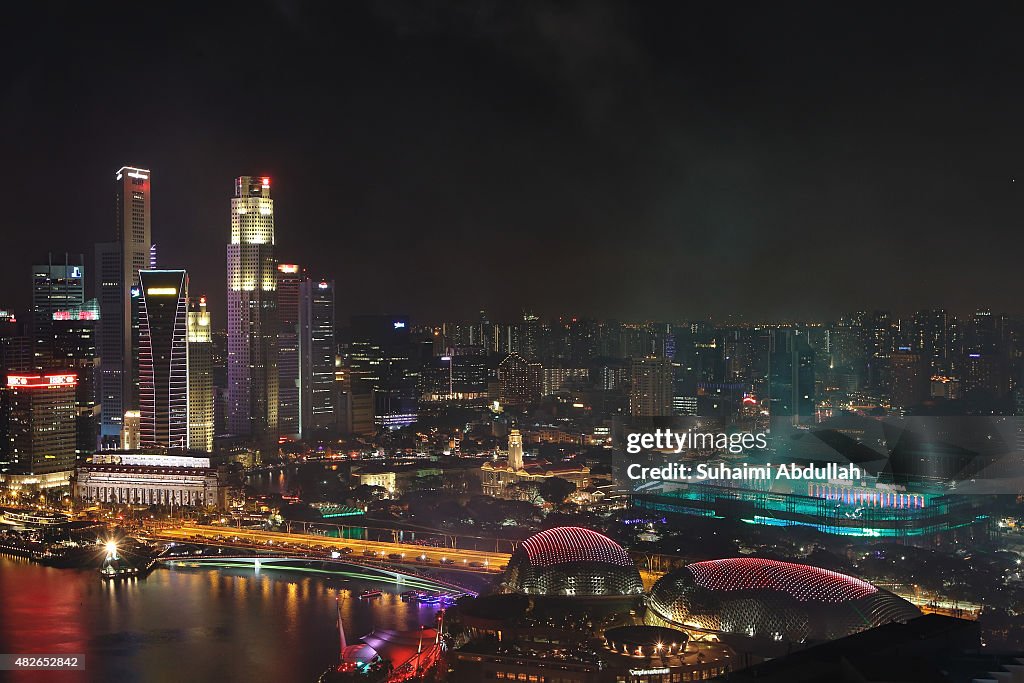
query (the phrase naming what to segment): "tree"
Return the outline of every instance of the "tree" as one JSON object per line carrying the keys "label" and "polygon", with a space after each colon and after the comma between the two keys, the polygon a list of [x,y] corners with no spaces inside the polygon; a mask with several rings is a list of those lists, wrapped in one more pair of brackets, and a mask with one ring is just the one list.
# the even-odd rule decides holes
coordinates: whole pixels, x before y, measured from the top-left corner
{"label": "tree", "polygon": [[564,502],[567,497],[576,490],[576,485],[567,480],[556,477],[549,477],[540,483],[537,488],[540,496],[546,501],[556,506]]}

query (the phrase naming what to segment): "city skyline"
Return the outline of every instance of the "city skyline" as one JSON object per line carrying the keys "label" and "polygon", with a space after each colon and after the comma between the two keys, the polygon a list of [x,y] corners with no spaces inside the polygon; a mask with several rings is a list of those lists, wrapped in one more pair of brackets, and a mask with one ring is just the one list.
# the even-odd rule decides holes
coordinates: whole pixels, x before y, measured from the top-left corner
{"label": "city skyline", "polygon": [[[124,162],[154,170],[153,233],[163,264],[190,269],[196,288],[210,293],[217,328],[223,327],[218,255],[203,249],[207,236],[227,230],[222,198],[236,174],[254,171],[274,177],[281,229],[280,257],[339,280],[341,290],[374,281],[373,299],[339,298],[339,316],[400,310],[419,320],[469,316],[480,307],[503,317],[522,309],[623,319],[681,319],[729,313],[795,318],[828,317],[863,308],[989,307],[1017,315],[1014,257],[1022,215],[1017,172],[1021,96],[1005,87],[1022,60],[1001,16],[975,16],[946,31],[942,14],[922,18],[906,10],[846,15],[831,7],[796,12],[758,7],[727,21],[710,8],[683,18],[669,5],[656,12],[603,3],[551,10],[529,2],[511,9],[426,9],[400,4],[333,7],[270,5],[242,17],[218,7],[188,21],[151,7],[129,17],[73,8],[43,20],[32,7],[21,8],[25,30],[5,47],[22,67],[1,120],[19,135],[0,174],[10,195],[10,256],[14,262],[37,261],[50,251],[85,253],[111,231],[108,174]],[[140,78],[124,80],[103,37],[133,54]],[[58,203],[47,202],[48,184],[34,181],[56,165],[68,179]],[[254,88],[273,94],[264,109],[250,119],[246,95]],[[250,54],[254,75],[236,79],[232,55]],[[27,47],[37,42],[43,25],[58,47],[43,54]],[[0,285],[14,292],[23,275],[9,268],[0,274]],[[248,50],[247,35],[265,35],[274,48]],[[134,128],[121,125],[120,101],[131,100]],[[880,31],[868,46],[856,39],[867,26]],[[73,36],[83,25],[97,39],[84,44]],[[175,42],[175,30],[188,28],[193,42]],[[964,108],[953,92],[971,93],[973,106]],[[844,59],[853,45],[865,49],[860,60]],[[80,106],[87,116],[55,119]],[[828,32],[810,31],[815,21],[826,21]],[[88,89],[76,79],[89,69]],[[321,25],[341,33],[329,40]],[[8,304],[24,308],[24,294]]]}
{"label": "city skyline", "polygon": [[516,2],[229,0],[192,6],[42,1],[9,7],[0,124],[8,132],[0,171],[5,267],[0,270],[0,596],[0,671],[19,681],[71,675],[75,680],[314,681],[321,683],[679,683],[687,681],[891,680],[963,683],[1016,676],[1024,657],[1024,339],[1023,268],[1024,56],[1016,7],[520,0]]}

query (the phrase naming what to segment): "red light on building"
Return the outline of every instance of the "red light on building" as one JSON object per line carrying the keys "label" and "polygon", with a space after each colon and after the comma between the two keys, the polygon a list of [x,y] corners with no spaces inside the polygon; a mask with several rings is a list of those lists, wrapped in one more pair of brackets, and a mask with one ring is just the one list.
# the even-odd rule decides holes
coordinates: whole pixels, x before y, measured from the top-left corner
{"label": "red light on building", "polygon": [[590,561],[598,561],[628,567],[634,564],[624,549],[606,536],[592,530],[580,527],[559,527],[543,531],[525,540],[521,545],[525,551],[532,565],[544,567],[571,562]]}
{"label": "red light on building", "polygon": [[74,320],[85,321],[94,321],[98,320],[98,315],[95,311],[83,310],[77,312],[71,311],[55,311],[52,315],[52,319],[55,321],[70,321]]}
{"label": "red light on building", "polygon": [[7,386],[13,388],[35,388],[58,387],[68,386],[73,387],[77,385],[77,373],[52,373],[54,374],[34,375],[7,375]]}
{"label": "red light on building", "polygon": [[800,601],[839,602],[859,599],[878,592],[876,587],[860,579],[821,568],[758,558],[733,558],[693,563],[687,566],[697,585],[715,591],[762,590],[783,591]]}
{"label": "red light on building", "polygon": [[268,177],[264,177],[260,180],[262,180],[262,185],[265,189],[270,187],[270,178]]}
{"label": "red light on building", "polygon": [[298,264],[279,264],[278,267],[279,272],[283,273],[292,274],[297,273],[299,268]]}

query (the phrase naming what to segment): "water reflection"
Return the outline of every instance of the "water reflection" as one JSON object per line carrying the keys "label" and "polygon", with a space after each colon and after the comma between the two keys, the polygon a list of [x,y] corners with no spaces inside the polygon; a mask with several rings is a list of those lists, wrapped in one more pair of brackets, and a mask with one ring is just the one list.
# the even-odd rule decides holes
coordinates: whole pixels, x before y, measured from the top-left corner
{"label": "water reflection", "polygon": [[[401,601],[398,593],[405,589],[400,583],[378,583],[356,578],[338,578],[320,574],[311,576],[264,568],[259,574],[243,569],[182,568],[158,569],[144,579],[121,582],[102,582],[94,571],[53,569],[0,555],[0,652],[85,653],[87,672],[61,674],[61,680],[170,681],[310,681],[337,657],[336,598],[340,598],[342,615],[350,638],[367,633],[375,627],[407,629],[433,623],[434,609]],[[19,673],[15,681],[53,680],[53,673]],[[382,597],[369,600],[359,599],[360,592],[372,587],[385,591]]]}

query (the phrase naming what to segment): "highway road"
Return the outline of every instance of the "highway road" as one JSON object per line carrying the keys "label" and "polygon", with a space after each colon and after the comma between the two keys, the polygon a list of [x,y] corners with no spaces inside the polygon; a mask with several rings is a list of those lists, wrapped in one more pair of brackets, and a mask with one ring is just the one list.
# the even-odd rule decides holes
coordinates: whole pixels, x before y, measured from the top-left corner
{"label": "highway road", "polygon": [[184,525],[176,528],[151,530],[148,534],[151,538],[182,543],[187,542],[234,547],[254,548],[291,553],[341,552],[343,556],[347,554],[362,561],[378,559],[383,564],[398,565],[403,564],[422,567],[432,566],[488,573],[500,572],[508,562],[510,555],[506,553],[431,547],[422,545],[327,537],[316,535],[255,530],[220,526]]}

